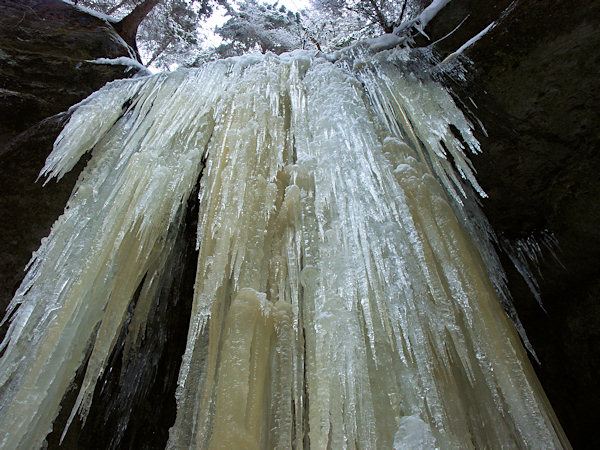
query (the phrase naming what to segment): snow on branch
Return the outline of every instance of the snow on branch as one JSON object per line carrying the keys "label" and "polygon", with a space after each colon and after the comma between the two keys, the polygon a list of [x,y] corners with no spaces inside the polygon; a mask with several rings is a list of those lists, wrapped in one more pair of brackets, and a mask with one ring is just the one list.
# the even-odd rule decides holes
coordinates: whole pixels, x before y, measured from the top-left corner
{"label": "snow on branch", "polygon": [[131,58],[127,57],[119,57],[111,59],[105,58],[100,58],[93,60],[86,60],[86,62],[96,64],[119,65],[128,67],[126,71],[137,69],[138,71],[137,75],[142,76],[149,75],[153,74],[144,65],[137,61]]}
{"label": "snow on branch", "polygon": [[432,0],[434,1],[415,18],[409,21],[403,23],[394,29],[393,34],[398,35],[407,34],[413,27],[420,33],[427,37],[428,36],[424,33],[424,29],[428,24],[451,0]]}
{"label": "snow on branch", "polygon": [[448,55],[440,64],[443,64],[459,56],[465,50],[476,42],[482,37],[496,25],[496,21],[489,24],[489,25],[476,35],[463,44],[461,47],[454,52]]}
{"label": "snow on branch", "polygon": [[116,23],[120,20],[111,16],[97,11],[81,5],[77,5],[75,2],[68,0],[62,0],[62,1],[87,14],[112,24]]}
{"label": "snow on branch", "polygon": [[376,38],[370,39],[366,41],[370,50],[377,52],[390,49],[408,42],[412,40],[411,30],[415,29],[420,33],[427,37],[423,30],[427,25],[451,0],[434,0],[431,4],[420,13],[417,17],[402,24],[394,28],[393,32],[384,34]]}

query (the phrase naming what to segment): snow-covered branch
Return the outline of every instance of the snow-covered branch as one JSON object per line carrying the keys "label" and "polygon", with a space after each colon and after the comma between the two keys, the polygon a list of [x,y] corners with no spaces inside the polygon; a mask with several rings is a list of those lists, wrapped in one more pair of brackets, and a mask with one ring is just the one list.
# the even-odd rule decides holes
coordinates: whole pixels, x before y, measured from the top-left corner
{"label": "snow-covered branch", "polygon": [[111,59],[105,58],[100,58],[93,60],[86,60],[86,62],[96,64],[117,65],[129,67],[126,71],[134,70],[138,70],[138,75],[144,76],[145,75],[151,75],[151,73],[146,66],[135,60],[131,58],[127,57],[119,57]]}
{"label": "snow-covered branch", "polygon": [[393,34],[399,36],[409,34],[412,29],[416,29],[420,33],[428,37],[424,32],[425,28],[429,23],[451,0],[433,0],[433,2],[427,7],[415,18],[401,24],[393,30]]}
{"label": "snow-covered branch", "polygon": [[463,44],[460,48],[446,57],[441,63],[441,65],[459,56],[465,50],[476,42],[495,26],[497,22],[492,22],[480,32],[476,35]]}

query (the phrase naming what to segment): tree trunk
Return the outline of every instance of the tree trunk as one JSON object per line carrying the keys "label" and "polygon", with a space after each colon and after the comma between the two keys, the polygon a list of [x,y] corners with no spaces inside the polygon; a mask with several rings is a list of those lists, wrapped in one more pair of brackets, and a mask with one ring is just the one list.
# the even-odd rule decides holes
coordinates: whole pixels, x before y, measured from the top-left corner
{"label": "tree trunk", "polygon": [[130,47],[134,49],[139,58],[139,56],[136,44],[136,36],[139,25],[151,10],[158,4],[160,0],[145,0],[135,7],[131,13],[126,16],[120,21],[113,26],[119,34]]}
{"label": "tree trunk", "polygon": [[404,1],[399,18],[397,23],[398,25],[401,24],[404,18],[404,14],[405,14],[408,1],[409,0],[404,0]]}

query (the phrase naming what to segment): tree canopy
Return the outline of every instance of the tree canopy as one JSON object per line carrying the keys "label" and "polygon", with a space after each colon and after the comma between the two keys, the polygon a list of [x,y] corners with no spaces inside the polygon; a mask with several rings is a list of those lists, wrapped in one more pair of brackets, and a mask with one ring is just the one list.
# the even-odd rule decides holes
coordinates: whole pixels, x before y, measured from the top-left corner
{"label": "tree canopy", "polygon": [[[206,60],[258,51],[263,53],[269,51],[278,54],[296,49],[311,49],[330,51],[347,45],[356,40],[391,32],[402,23],[414,18],[425,6],[428,0],[311,0],[311,7],[298,11],[291,11],[277,2],[254,0],[79,0],[79,4],[111,16],[115,19],[115,27],[133,49],[140,54],[142,62],[158,69],[166,69],[175,65],[196,65]],[[221,43],[209,45],[205,38],[208,34]]]}
{"label": "tree canopy", "polygon": [[257,50],[263,53],[269,51],[277,54],[305,47],[305,34],[300,14],[289,11],[283,6],[279,7],[275,4],[260,3],[255,0],[249,0],[240,4],[238,8],[230,8],[228,12],[229,18],[222,26],[216,29],[216,33],[226,42],[233,46],[237,52],[244,52]]}
{"label": "tree canopy", "polygon": [[315,9],[330,13],[334,17],[342,17],[346,15],[356,16],[362,22],[364,27],[370,29],[371,32],[379,32],[390,33],[404,21],[415,16],[424,6],[425,0],[311,0]]}
{"label": "tree canopy", "polygon": [[135,50],[141,52],[142,60],[147,66],[152,64],[160,68],[167,68],[174,63],[184,63],[200,44],[199,29],[204,21],[211,15],[219,4],[224,4],[226,0],[79,0],[78,4],[108,15],[115,19],[115,27],[129,45]]}

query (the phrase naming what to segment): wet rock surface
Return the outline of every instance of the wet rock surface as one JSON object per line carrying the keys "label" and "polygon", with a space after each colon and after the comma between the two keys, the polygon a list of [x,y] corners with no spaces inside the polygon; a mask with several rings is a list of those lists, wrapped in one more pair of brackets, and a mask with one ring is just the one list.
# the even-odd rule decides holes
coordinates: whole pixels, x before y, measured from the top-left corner
{"label": "wet rock surface", "polygon": [[45,118],[65,110],[102,86],[108,81],[125,76],[124,66],[97,65],[88,61],[100,58],[112,58],[129,55],[128,49],[122,44],[121,39],[107,23],[100,19],[84,13],[59,0],[24,0],[20,1],[2,0],[0,6],[2,12],[0,23],[0,132],[4,136],[11,132],[19,132]]}

